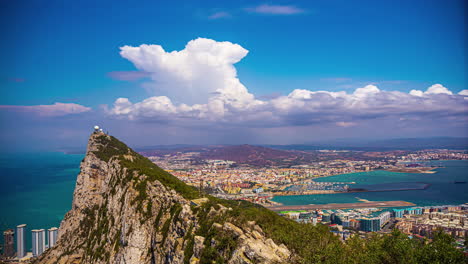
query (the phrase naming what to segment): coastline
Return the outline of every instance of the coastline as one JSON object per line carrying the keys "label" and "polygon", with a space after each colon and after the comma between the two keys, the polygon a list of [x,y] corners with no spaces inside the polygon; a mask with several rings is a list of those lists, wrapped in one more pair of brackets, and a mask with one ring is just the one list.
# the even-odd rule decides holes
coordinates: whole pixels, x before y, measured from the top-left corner
{"label": "coastline", "polygon": [[[430,173],[413,173],[395,172],[384,170],[375,170],[368,172],[363,172],[339,174],[315,178],[316,182],[349,182],[356,181],[360,186],[355,187],[367,188],[363,185],[371,185],[378,184],[384,190],[347,192],[336,192],[320,194],[303,195],[299,194],[287,196],[282,196],[272,197],[272,201],[289,205],[296,205],[316,203],[320,204],[337,203],[347,203],[357,201],[351,197],[361,192],[362,198],[373,201],[388,201],[396,199],[407,201],[423,206],[430,205],[452,204],[466,203],[468,197],[463,189],[467,187],[463,184],[453,184],[457,181],[468,181],[466,170],[468,164],[466,160],[440,160],[440,165],[439,160],[428,164],[424,167],[428,169],[431,163],[438,167],[430,167]],[[385,183],[401,183],[403,182],[417,182],[431,185],[424,189],[417,187],[406,190],[401,190],[398,185],[396,190],[385,190]],[[439,194],[444,192],[444,202],[437,201],[433,198],[435,193]],[[389,189],[393,189],[394,186],[388,185]],[[333,176],[334,178],[324,178]],[[326,194],[335,194],[333,195],[324,195]],[[405,187],[403,183],[402,189]],[[396,193],[395,191],[403,191]]]}

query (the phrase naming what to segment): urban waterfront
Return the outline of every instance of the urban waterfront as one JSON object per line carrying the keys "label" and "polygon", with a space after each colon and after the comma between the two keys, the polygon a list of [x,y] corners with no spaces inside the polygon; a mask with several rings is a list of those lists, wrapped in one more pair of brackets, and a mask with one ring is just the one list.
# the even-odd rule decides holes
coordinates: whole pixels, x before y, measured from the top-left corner
{"label": "urban waterfront", "polygon": [[278,196],[272,200],[287,205],[321,204],[334,203],[353,203],[358,202],[362,199],[373,201],[385,201],[400,200],[410,202],[420,206],[455,204],[462,204],[468,202],[467,184],[455,184],[454,181],[468,181],[468,161],[456,160],[449,161],[433,161],[428,164],[442,167],[435,169],[436,173],[402,173],[383,171],[375,171],[354,173],[337,175],[315,179],[316,182],[357,182],[352,187],[360,187],[364,188],[367,184],[371,185],[378,184],[391,183],[422,182],[430,184],[429,188],[418,190],[393,191],[373,192],[358,192],[310,195]]}

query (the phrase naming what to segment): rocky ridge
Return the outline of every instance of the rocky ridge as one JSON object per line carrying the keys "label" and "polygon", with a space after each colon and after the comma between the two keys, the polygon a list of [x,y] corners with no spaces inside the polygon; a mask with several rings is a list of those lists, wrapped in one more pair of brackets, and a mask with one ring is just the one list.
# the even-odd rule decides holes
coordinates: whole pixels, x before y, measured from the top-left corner
{"label": "rocky ridge", "polygon": [[250,204],[211,198],[194,200],[201,197],[196,189],[188,186],[135,152],[113,137],[102,133],[93,133],[88,142],[87,153],[80,166],[81,170],[77,178],[71,210],[66,214],[60,226],[58,241],[56,246],[46,251],[36,262],[41,263],[213,263],[287,263],[295,261],[295,256],[285,245],[276,242],[254,221],[249,221],[249,217],[238,213],[243,209],[238,207],[254,208]]}

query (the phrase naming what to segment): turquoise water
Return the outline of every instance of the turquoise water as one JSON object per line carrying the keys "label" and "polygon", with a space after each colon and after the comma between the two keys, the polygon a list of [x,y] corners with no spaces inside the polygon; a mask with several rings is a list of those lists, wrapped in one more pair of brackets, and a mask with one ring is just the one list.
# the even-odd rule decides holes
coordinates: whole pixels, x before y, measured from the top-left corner
{"label": "turquoise water", "polygon": [[346,182],[357,182],[351,187],[365,187],[366,184],[376,184],[406,182],[422,182],[431,184],[427,189],[421,190],[394,191],[374,192],[348,193],[309,195],[285,196],[274,197],[273,201],[279,202],[285,205],[324,204],[329,203],[346,203],[359,202],[357,198],[375,201],[401,200],[411,202],[421,206],[431,205],[460,204],[468,202],[468,184],[453,184],[454,181],[468,181],[468,161],[435,161],[431,164],[438,166],[443,166],[443,168],[435,169],[436,173],[432,174],[420,173],[416,174],[410,173],[401,173],[382,171],[376,171],[346,174],[338,175],[316,179],[317,182],[329,182],[333,181]]}
{"label": "turquoise water", "polygon": [[[79,172],[79,165],[84,155],[69,155],[61,153],[27,153],[25,154],[0,154],[0,230],[2,231],[8,228],[14,228],[19,224],[27,224],[27,228],[26,239],[28,248],[31,248],[31,235],[30,230],[43,228],[58,227],[65,214],[71,207],[71,205],[76,178]],[[3,244],[3,236],[1,236],[0,241]]]}

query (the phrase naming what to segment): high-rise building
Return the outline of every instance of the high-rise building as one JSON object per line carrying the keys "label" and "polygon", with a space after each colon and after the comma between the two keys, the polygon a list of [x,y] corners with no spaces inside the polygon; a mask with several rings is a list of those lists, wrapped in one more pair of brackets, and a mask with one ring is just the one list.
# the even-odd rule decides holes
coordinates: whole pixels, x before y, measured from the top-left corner
{"label": "high-rise building", "polygon": [[365,231],[372,232],[379,231],[381,228],[380,222],[380,218],[376,217],[372,217],[374,218],[362,218],[360,221],[360,230]]}
{"label": "high-rise building", "polygon": [[14,230],[12,229],[7,229],[9,230],[5,230],[3,234],[4,236],[4,243],[3,256],[6,258],[10,258],[15,256],[14,243]]}
{"label": "high-rise building", "polygon": [[391,217],[391,213],[388,211],[386,211],[382,213],[377,217],[380,219],[380,225],[381,227],[385,225],[387,223],[388,223]]}
{"label": "high-rise building", "polygon": [[331,222],[334,224],[342,225],[342,215],[338,214],[331,214]]}
{"label": "high-rise building", "polygon": [[41,243],[42,251],[41,253],[45,251],[47,249],[46,246],[46,230],[44,229],[40,229],[41,234],[42,236],[40,241]]}
{"label": "high-rise building", "polygon": [[54,227],[48,229],[48,247],[51,248],[56,244],[58,233],[58,228]]}
{"label": "high-rise building", "polygon": [[21,224],[23,225],[19,225],[18,224],[16,233],[17,235],[17,256],[18,258],[22,258],[26,255],[25,234],[26,228],[26,224]]}
{"label": "high-rise building", "polygon": [[316,216],[315,215],[312,219],[312,224],[315,226],[317,224],[318,220]]}
{"label": "high-rise building", "polygon": [[32,230],[32,252],[34,257],[39,256],[45,251],[45,231],[44,229],[41,229],[37,230]]}
{"label": "high-rise building", "polygon": [[322,222],[325,223],[331,222],[331,218],[330,214],[326,213],[323,213],[322,216]]}
{"label": "high-rise building", "polygon": [[395,218],[403,218],[403,216],[405,213],[405,209],[393,209],[393,213]]}

